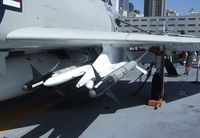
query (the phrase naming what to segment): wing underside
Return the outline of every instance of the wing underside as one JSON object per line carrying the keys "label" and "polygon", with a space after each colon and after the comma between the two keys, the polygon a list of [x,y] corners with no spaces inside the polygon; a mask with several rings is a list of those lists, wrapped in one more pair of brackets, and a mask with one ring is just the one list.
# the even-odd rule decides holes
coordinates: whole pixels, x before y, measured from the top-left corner
{"label": "wing underside", "polygon": [[24,28],[13,31],[8,34],[6,39],[9,44],[5,47],[1,47],[1,49],[6,48],[45,48],[43,49],[52,48],[57,48],[84,47],[93,46],[104,45],[108,44],[113,46],[120,47],[134,45],[148,45],[146,46],[158,45],[156,46],[165,45],[167,49],[177,50],[192,50],[196,51],[200,50],[200,38],[184,37],[180,37],[161,35],[140,34],[132,33],[109,32],[94,31],[78,30],[71,30],[55,28],[29,27],[28,28]]}

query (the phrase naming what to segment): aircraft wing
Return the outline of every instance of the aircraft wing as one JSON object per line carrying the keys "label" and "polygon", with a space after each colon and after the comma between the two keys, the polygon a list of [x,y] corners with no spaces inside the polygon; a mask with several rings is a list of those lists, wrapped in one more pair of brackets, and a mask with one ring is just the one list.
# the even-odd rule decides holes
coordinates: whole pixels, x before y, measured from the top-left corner
{"label": "aircraft wing", "polygon": [[200,38],[184,37],[173,36],[161,35],[156,35],[144,34],[132,33],[110,32],[96,31],[76,30],[72,30],[55,28],[35,27],[27,27],[29,28],[24,28],[13,31],[8,34],[6,39],[10,44],[4,47],[0,47],[0,49],[7,48],[15,49],[20,48],[45,48],[43,49],[52,48],[70,48],[74,47],[95,46],[105,44],[112,44],[113,46],[120,47],[124,46],[128,44],[137,45],[165,45],[167,49],[176,50],[187,50],[196,51],[200,50]]}

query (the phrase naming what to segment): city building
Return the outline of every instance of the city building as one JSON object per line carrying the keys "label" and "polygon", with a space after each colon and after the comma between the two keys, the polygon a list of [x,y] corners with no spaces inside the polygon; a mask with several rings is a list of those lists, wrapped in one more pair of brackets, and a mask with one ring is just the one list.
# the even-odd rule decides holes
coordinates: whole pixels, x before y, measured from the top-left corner
{"label": "city building", "polygon": [[129,12],[133,12],[134,10],[134,4],[131,2],[129,2]]}
{"label": "city building", "polygon": [[173,10],[166,10],[166,16],[179,16],[179,13],[177,11]]}
{"label": "city building", "polygon": [[165,0],[144,0],[144,16],[165,16]]}
{"label": "city building", "polygon": [[[125,21],[142,29],[152,33],[153,34],[159,34],[163,33],[163,29],[165,28],[167,32],[180,34],[183,30],[187,35],[191,35],[200,36],[200,16],[194,16],[191,15],[187,16],[175,16],[153,17],[149,17],[131,18],[124,18]],[[141,33],[143,33],[135,28],[131,27],[128,25],[122,24],[122,28],[120,29],[124,32],[128,32]]]}
{"label": "city building", "polygon": [[129,0],[119,0],[119,6],[121,10],[125,11],[129,11]]}
{"label": "city building", "polygon": [[190,12],[190,15],[195,16],[200,16],[200,12]]}
{"label": "city building", "polygon": [[129,12],[128,16],[129,18],[140,17],[144,17],[144,15],[140,13],[140,11],[136,9],[134,11],[130,12]]}
{"label": "city building", "polygon": [[128,17],[129,7],[129,0],[119,0],[119,11],[121,16],[124,17]]}

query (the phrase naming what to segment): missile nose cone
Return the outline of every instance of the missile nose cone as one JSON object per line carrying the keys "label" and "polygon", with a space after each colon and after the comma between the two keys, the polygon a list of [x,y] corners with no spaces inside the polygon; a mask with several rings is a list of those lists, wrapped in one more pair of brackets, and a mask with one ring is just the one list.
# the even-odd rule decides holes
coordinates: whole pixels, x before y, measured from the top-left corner
{"label": "missile nose cone", "polygon": [[24,91],[28,91],[28,86],[27,85],[23,85],[22,88]]}
{"label": "missile nose cone", "polygon": [[97,95],[95,91],[94,90],[90,90],[89,92],[89,96],[93,98],[95,98]]}
{"label": "missile nose cone", "polygon": [[55,82],[50,79],[48,79],[42,84],[47,87],[55,86],[56,85]]}

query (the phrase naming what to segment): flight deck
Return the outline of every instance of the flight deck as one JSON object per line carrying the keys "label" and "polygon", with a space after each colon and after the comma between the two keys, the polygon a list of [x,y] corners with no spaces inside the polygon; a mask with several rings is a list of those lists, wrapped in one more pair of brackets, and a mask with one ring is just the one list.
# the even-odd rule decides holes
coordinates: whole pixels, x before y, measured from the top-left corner
{"label": "flight deck", "polygon": [[[56,92],[56,90],[38,90],[37,92],[6,101],[0,103],[0,138],[71,138],[122,138],[157,138],[155,137],[172,138],[200,138],[200,84],[193,83],[196,79],[196,74],[197,68],[193,67],[189,75],[190,76],[169,77],[165,77],[165,105],[161,108],[156,109],[148,106],[146,104],[150,97],[151,85],[152,76],[137,95],[131,96],[132,93],[135,93],[141,84],[139,81],[135,82],[134,81],[141,73],[135,69],[130,71],[128,75],[118,82],[112,89],[116,96],[119,100],[120,104],[105,95],[99,97],[95,99],[89,98],[87,90],[83,90],[68,92],[63,92],[65,96]],[[184,73],[184,66],[178,64],[176,67],[179,75]],[[144,80],[145,76],[141,79]]]}

